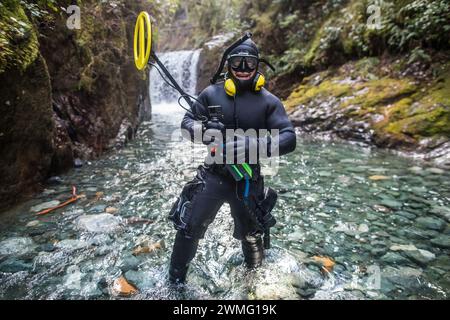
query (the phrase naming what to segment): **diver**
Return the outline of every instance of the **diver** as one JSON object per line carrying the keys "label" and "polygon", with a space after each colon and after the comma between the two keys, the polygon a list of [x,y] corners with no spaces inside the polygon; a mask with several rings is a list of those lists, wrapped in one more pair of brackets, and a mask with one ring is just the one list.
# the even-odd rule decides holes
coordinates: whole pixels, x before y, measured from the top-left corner
{"label": "diver", "polygon": [[[276,194],[271,188],[265,188],[258,158],[255,164],[229,165],[228,159],[223,163],[206,163],[198,168],[196,177],[186,185],[173,207],[169,215],[177,231],[173,248],[169,270],[169,282],[176,284],[185,282],[189,265],[196,253],[199,243],[220,208],[225,202],[229,204],[234,224],[233,237],[241,241],[245,264],[250,268],[257,268],[263,262],[265,244],[262,237],[276,221],[270,213],[275,204]],[[270,135],[244,138],[240,140],[223,141],[221,154],[225,155],[225,150],[233,150],[236,162],[236,155],[241,154],[248,162],[250,147],[256,145],[260,148],[267,148],[266,153],[270,158],[275,142],[279,156],[295,151],[296,137],[294,129],[286,114],[283,104],[277,97],[264,88],[265,79],[259,68],[261,62],[265,62],[260,56],[257,46],[251,39],[247,39],[234,48],[226,55],[227,69],[223,81],[212,84],[202,91],[193,105],[193,109],[185,114],[181,126],[192,141],[199,142],[194,140],[196,120],[199,114],[210,121],[203,121],[201,125],[201,133],[222,132],[226,129],[256,129],[278,130],[276,142]],[[220,106],[221,112],[220,121],[211,121],[211,112],[208,106]],[[205,134],[200,141],[209,146],[213,141]]]}

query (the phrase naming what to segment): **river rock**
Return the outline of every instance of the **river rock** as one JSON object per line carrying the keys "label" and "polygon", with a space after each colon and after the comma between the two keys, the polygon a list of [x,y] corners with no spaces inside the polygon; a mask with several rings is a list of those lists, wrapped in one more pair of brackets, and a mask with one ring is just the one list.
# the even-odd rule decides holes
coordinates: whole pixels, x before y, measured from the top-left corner
{"label": "river rock", "polygon": [[402,265],[407,264],[410,262],[408,259],[399,254],[393,252],[389,252],[387,253],[379,259],[388,264],[398,264]]}
{"label": "river rock", "polygon": [[45,202],[35,206],[31,207],[30,211],[36,213],[41,211],[47,209],[57,206],[60,204],[60,201],[56,200],[52,200],[52,201]]}
{"label": "river rock", "polygon": [[397,268],[391,267],[385,267],[382,272],[382,278],[385,278],[391,282],[398,285],[412,289],[420,287],[422,285],[419,279],[423,273],[422,270],[409,267],[401,267]]}
{"label": "river rock", "polygon": [[442,220],[438,218],[426,217],[420,217],[415,220],[418,224],[419,225],[425,228],[441,231],[445,229],[446,225],[445,221]]}
{"label": "river rock", "polygon": [[26,227],[34,227],[40,224],[40,221],[36,220],[35,220],[28,222],[26,225]]}
{"label": "river rock", "polygon": [[426,250],[418,249],[419,250],[411,251],[406,251],[405,254],[408,258],[422,266],[424,266],[435,259],[436,257],[434,254]]}
{"label": "river rock", "polygon": [[76,222],[77,226],[81,229],[89,232],[100,233],[109,233],[118,231],[121,227],[120,218],[119,218],[107,213],[92,215],[84,215],[78,218]]}
{"label": "river rock", "polygon": [[399,209],[401,208],[403,204],[401,202],[393,200],[388,199],[384,199],[381,201],[381,205],[388,207],[392,209]]}
{"label": "river rock", "polygon": [[46,183],[50,185],[58,185],[63,183],[63,180],[58,176],[53,176],[48,179],[47,179]]}
{"label": "river rock", "polygon": [[81,159],[77,158],[75,159],[74,160],[74,167],[77,168],[81,168],[83,165],[83,161]]}
{"label": "river rock", "polygon": [[395,251],[414,251],[418,250],[416,246],[412,245],[401,245],[395,244],[390,247],[390,250]]}
{"label": "river rock", "polygon": [[39,248],[40,251],[47,252],[53,252],[56,248],[53,244],[49,243],[48,243],[41,245]]}
{"label": "river rock", "polygon": [[147,271],[138,271],[130,270],[125,273],[125,278],[132,284],[138,287],[139,289],[144,290],[149,290],[154,288],[156,284],[155,276],[156,275],[151,272]]}
{"label": "river rock", "polygon": [[55,244],[56,249],[57,248],[66,251],[73,251],[85,248],[89,246],[90,245],[86,242],[82,240],[74,239],[65,239]]}
{"label": "river rock", "polygon": [[29,271],[32,269],[32,265],[26,263],[22,261],[15,258],[10,258],[0,264],[0,270],[1,272],[14,273],[22,271]]}
{"label": "river rock", "polygon": [[373,209],[379,212],[386,213],[390,212],[392,210],[386,207],[381,205],[375,204],[373,207]]}
{"label": "river rock", "polygon": [[140,262],[140,260],[133,255],[132,254],[128,254],[124,256],[119,264],[120,269],[121,267],[122,272],[126,273],[128,271],[137,269]]}
{"label": "river rock", "polygon": [[431,243],[436,246],[443,248],[450,248],[450,236],[448,235],[443,235],[440,235],[430,240]]}
{"label": "river rock", "polygon": [[109,235],[104,233],[102,234],[96,234],[91,238],[88,241],[89,245],[96,246],[108,245],[113,241]]}
{"label": "river rock", "polygon": [[435,174],[441,175],[444,174],[445,171],[443,169],[437,168],[429,168],[425,169],[425,171],[430,173]]}
{"label": "river rock", "polygon": [[27,237],[13,237],[0,242],[0,255],[12,255],[19,256],[24,255],[33,251],[36,247],[32,239]]}
{"label": "river rock", "polygon": [[[255,300],[279,300],[279,299],[288,299],[289,300],[295,299],[299,297],[297,295],[298,294],[298,290],[303,290],[303,289],[296,289],[295,291],[294,288],[292,286],[280,285],[275,283],[257,283],[254,291],[254,296],[253,299],[255,299]],[[304,289],[304,291],[309,290],[311,290],[314,291],[310,296],[315,292],[315,289]]]}
{"label": "river rock", "polygon": [[303,239],[304,239],[304,233],[299,230],[293,232],[289,234],[288,233],[287,239],[290,241],[299,241]]}
{"label": "river rock", "polygon": [[449,256],[444,254],[437,257],[432,263],[432,265],[439,268],[448,271],[446,272],[450,272],[450,258]]}
{"label": "river rock", "polygon": [[406,211],[397,211],[396,214],[408,219],[415,219],[416,217],[416,215]]}
{"label": "river rock", "polygon": [[358,232],[361,233],[367,233],[369,230],[369,228],[367,224],[360,224],[358,228]]}
{"label": "river rock", "polygon": [[439,206],[433,206],[429,212],[440,217],[444,219],[448,222],[450,222],[450,209],[449,207]]}
{"label": "river rock", "polygon": [[105,205],[95,205],[97,206],[92,207],[90,211],[90,212],[95,213],[100,213],[105,212],[107,206]]}
{"label": "river rock", "polygon": [[380,256],[386,253],[386,249],[384,248],[372,248],[370,251],[371,255],[376,256]]}
{"label": "river rock", "polygon": [[312,288],[304,289],[298,288],[296,291],[301,297],[306,299],[309,298],[313,297],[317,291],[317,289]]}

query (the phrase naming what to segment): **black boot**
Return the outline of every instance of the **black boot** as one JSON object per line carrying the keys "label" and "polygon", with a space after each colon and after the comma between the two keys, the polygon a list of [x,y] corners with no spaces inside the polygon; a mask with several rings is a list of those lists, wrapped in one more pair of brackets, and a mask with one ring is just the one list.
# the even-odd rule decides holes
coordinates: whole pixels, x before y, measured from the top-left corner
{"label": "black boot", "polygon": [[188,270],[189,264],[194,257],[196,253],[198,246],[199,239],[196,239],[185,236],[182,232],[178,231],[175,240],[171,257],[171,261],[169,271],[169,281],[173,284],[183,284],[186,280],[186,275]]}
{"label": "black boot", "polygon": [[242,248],[246,265],[249,268],[254,268],[259,267],[262,263],[264,256],[263,242],[260,234],[250,235],[246,236],[242,243]]}

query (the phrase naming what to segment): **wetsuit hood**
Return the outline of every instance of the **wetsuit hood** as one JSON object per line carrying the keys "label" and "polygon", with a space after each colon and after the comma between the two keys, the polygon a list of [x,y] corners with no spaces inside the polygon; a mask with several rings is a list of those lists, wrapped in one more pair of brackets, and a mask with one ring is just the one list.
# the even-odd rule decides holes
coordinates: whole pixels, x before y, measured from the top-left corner
{"label": "wetsuit hood", "polygon": [[[227,58],[227,61],[230,56],[239,54],[255,56],[259,58],[259,51],[255,43],[250,39],[248,39],[232,50]],[[229,62],[228,64],[228,76],[233,79],[237,86],[239,90],[251,90],[253,83],[258,71],[257,67],[255,74],[251,79],[247,80],[240,80],[233,76],[231,67]]]}

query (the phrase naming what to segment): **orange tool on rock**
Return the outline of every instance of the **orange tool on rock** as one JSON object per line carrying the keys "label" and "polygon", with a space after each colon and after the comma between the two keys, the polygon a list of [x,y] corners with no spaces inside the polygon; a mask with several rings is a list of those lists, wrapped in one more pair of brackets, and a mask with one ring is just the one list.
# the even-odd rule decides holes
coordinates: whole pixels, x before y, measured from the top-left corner
{"label": "orange tool on rock", "polygon": [[36,214],[39,215],[44,215],[52,211],[68,205],[69,204],[74,202],[80,198],[83,196],[81,196],[76,194],[77,189],[76,188],[75,186],[72,186],[72,197],[68,200],[63,203],[62,203],[57,206],[46,209],[41,211]]}

